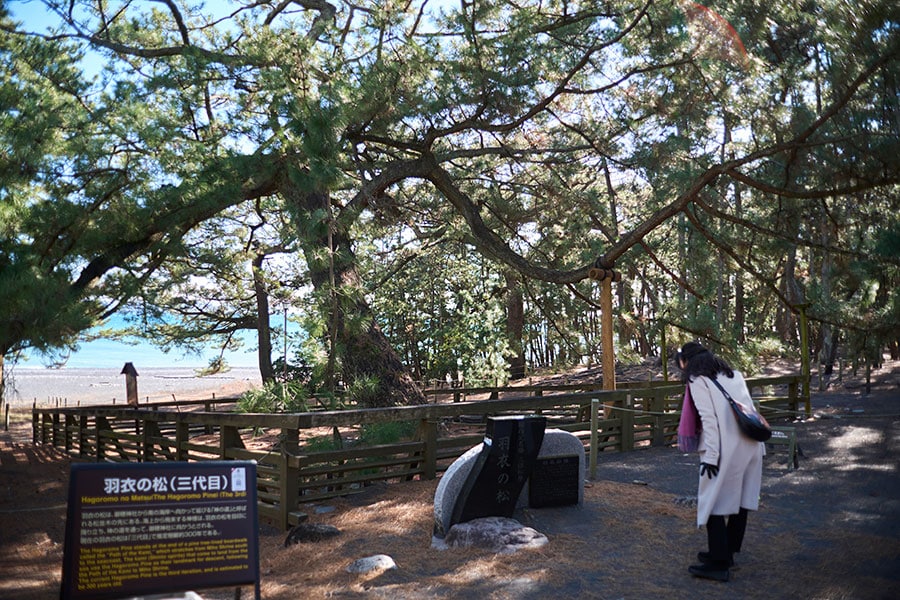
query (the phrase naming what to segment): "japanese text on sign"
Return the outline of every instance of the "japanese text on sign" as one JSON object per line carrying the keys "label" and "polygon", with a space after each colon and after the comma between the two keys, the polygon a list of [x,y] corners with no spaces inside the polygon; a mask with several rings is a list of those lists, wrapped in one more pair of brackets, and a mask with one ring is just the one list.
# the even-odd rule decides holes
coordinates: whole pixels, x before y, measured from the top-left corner
{"label": "japanese text on sign", "polygon": [[255,464],[244,461],[210,461],[202,463],[173,462],[167,463],[72,465],[63,566],[62,600],[94,600],[242,583],[258,583],[258,546],[255,484]]}

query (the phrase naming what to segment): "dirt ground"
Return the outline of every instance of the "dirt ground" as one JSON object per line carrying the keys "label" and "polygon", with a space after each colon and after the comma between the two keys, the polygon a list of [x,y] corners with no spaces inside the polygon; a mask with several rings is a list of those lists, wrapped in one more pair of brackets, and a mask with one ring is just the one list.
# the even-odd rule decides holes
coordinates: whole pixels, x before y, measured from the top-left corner
{"label": "dirt ground", "polygon": [[[691,578],[686,569],[705,546],[705,532],[694,525],[693,497],[696,493],[696,458],[667,447],[601,455],[597,478],[586,483],[584,506],[523,511],[515,517],[549,536],[549,543],[541,548],[500,556],[484,550],[436,550],[431,548],[432,507],[437,481],[421,481],[370,487],[365,494],[310,509],[312,522],[333,524],[343,532],[329,541],[284,547],[284,533],[262,525],[260,537],[261,597],[273,600],[301,598],[494,598],[498,599],[593,598],[606,600],[656,598],[870,600],[900,598],[900,364],[894,361],[876,372],[872,392],[866,395],[859,379],[848,378],[830,391],[812,394],[813,418],[794,421],[803,455],[798,470],[788,470],[783,445],[770,450],[766,461],[760,511],[751,515],[743,552],[738,555],[731,581],[725,584]],[[14,414],[9,433],[0,431],[0,600],[38,600],[58,598],[69,465],[65,455],[29,444],[30,424],[22,414]],[[377,554],[391,555],[398,568],[378,574],[354,575],[345,570],[353,560]],[[206,600],[234,599],[234,590],[197,590]],[[253,598],[252,588],[243,588],[242,598]]]}

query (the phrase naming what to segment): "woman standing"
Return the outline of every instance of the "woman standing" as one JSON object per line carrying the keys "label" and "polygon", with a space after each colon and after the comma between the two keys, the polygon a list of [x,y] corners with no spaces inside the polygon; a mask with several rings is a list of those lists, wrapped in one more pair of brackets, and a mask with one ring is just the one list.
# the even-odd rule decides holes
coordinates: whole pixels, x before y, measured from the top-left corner
{"label": "woman standing", "polygon": [[709,551],[697,554],[701,564],[690,566],[688,571],[695,576],[728,582],[734,554],[740,551],[746,526],[748,511],[758,509],[761,484],[764,444],[746,437],[740,430],[731,406],[718,386],[722,386],[737,403],[753,408],[753,402],[742,375],[697,342],[688,342],[677,355],[686,385],[685,400],[679,432],[679,448],[685,451],[698,450],[700,457],[697,514],[697,526],[706,525]]}

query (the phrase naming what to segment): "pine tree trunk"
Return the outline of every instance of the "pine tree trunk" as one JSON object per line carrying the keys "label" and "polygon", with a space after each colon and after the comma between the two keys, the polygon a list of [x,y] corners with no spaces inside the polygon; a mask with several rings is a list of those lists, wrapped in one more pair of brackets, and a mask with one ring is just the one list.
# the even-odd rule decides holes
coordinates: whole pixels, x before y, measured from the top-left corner
{"label": "pine tree trunk", "polygon": [[507,311],[506,330],[508,343],[513,353],[509,360],[509,372],[511,380],[518,380],[524,378],[526,364],[523,341],[524,323],[524,303],[519,277],[514,273],[508,271],[504,273],[507,285],[507,294],[506,303]]}
{"label": "pine tree trunk", "polygon": [[312,285],[320,297],[323,309],[329,324],[331,354],[340,368],[340,374],[353,399],[362,406],[375,407],[424,404],[426,400],[422,392],[376,322],[373,313],[364,298],[349,234],[336,221],[327,219],[331,212],[329,194],[322,192],[304,192],[291,186],[282,191],[294,210]]}
{"label": "pine tree trunk", "polygon": [[257,308],[257,327],[258,361],[261,379],[264,384],[274,382],[275,376],[271,358],[272,354],[271,333],[268,293],[262,271],[262,264],[265,254],[257,254],[254,258],[252,264],[253,277]]}

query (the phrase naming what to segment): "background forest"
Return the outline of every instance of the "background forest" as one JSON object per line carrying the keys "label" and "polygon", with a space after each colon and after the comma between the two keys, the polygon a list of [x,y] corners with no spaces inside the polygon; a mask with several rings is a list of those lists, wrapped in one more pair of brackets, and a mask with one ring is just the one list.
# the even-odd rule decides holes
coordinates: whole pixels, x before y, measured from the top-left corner
{"label": "background forest", "polygon": [[[616,351],[619,361],[659,355],[664,332],[670,344],[700,338],[739,364],[750,365],[762,354],[798,357],[800,313],[810,318],[813,359],[829,367],[840,356],[877,363],[885,350],[900,358],[900,10],[894,0],[794,2],[724,1],[706,6],[673,0],[365,0],[123,1],[46,0],[0,3],[0,359],[12,364],[27,351],[64,353],[116,313],[130,319],[128,332],[167,347],[230,346],[252,331],[264,382],[291,371],[329,390],[342,381],[361,403],[374,406],[423,401],[419,382],[448,378],[490,382],[600,361],[598,284],[587,277],[592,266],[612,269],[622,277],[613,286]],[[302,322],[290,344],[281,344],[287,314]]]}

